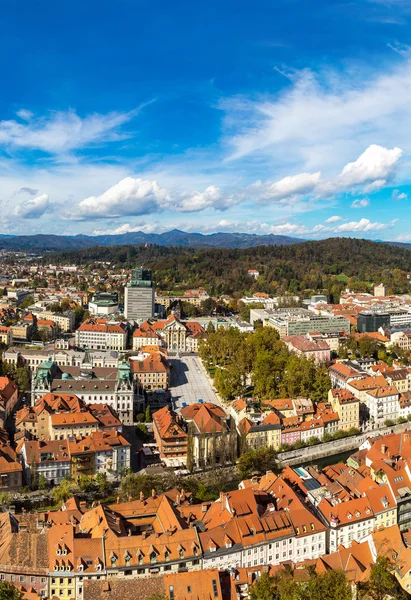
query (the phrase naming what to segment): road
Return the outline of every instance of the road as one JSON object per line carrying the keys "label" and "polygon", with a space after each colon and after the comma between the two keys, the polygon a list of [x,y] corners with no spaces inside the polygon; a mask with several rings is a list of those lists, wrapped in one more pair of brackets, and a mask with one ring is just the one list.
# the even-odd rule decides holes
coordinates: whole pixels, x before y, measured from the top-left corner
{"label": "road", "polygon": [[206,402],[210,402],[221,405],[209,379],[206,374],[200,360],[197,356],[181,356],[183,357],[169,360],[172,366],[171,375],[171,391],[173,402],[173,408],[177,411],[181,409],[183,402],[190,404],[198,402],[199,398]]}

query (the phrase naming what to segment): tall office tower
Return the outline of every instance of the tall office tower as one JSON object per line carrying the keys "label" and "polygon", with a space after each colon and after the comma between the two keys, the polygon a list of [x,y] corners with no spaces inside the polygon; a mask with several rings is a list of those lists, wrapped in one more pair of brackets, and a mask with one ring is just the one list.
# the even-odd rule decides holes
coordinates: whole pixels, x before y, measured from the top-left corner
{"label": "tall office tower", "polygon": [[142,322],[154,316],[155,285],[152,280],[152,274],[150,270],[142,268],[138,269],[133,269],[130,284],[124,288],[124,312],[125,316],[128,321],[135,321]]}

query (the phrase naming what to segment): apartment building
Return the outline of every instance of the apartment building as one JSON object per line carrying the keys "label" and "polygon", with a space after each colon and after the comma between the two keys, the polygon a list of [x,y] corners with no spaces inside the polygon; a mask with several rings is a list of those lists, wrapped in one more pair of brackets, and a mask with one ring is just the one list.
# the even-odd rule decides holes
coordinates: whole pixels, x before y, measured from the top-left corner
{"label": "apartment building", "polygon": [[12,342],[12,331],[10,327],[1,324],[0,329],[0,343],[4,345],[10,346]]}
{"label": "apartment building", "polygon": [[376,424],[382,424],[387,420],[391,420],[395,421],[398,417],[399,413],[399,393],[395,386],[385,386],[367,392],[365,402],[368,408],[370,420]]}
{"label": "apartment building", "polygon": [[179,462],[185,465],[187,458],[187,449],[188,437],[184,421],[173,411],[168,407],[164,407],[153,414],[153,433],[160,453],[160,457],[168,464],[176,464]]}
{"label": "apartment building", "polygon": [[347,431],[353,428],[359,429],[360,425],[360,402],[348,389],[334,388],[329,391],[328,401],[331,405],[333,410],[339,415],[339,429],[342,430]]}
{"label": "apartment building", "polygon": [[60,314],[45,310],[38,314],[38,318],[51,320],[56,324],[61,332],[66,333],[70,332],[74,330],[75,322],[75,316],[74,312],[70,310]]}

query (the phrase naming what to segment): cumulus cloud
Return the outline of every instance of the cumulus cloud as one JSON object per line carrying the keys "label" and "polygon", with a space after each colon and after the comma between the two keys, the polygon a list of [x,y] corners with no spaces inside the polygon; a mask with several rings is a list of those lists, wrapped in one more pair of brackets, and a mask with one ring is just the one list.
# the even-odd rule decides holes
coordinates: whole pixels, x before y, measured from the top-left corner
{"label": "cumulus cloud", "polygon": [[333,231],[338,232],[362,232],[379,231],[394,226],[395,220],[387,224],[376,222],[372,222],[368,219],[364,218],[359,221],[353,221],[344,223],[333,229]]}
{"label": "cumulus cloud", "polygon": [[18,116],[27,122],[23,123],[13,120],[6,120],[0,121],[0,145],[19,148],[36,149],[52,154],[60,154],[69,152],[79,148],[102,142],[118,141],[130,137],[127,133],[120,131],[121,126],[129,121],[138,114],[139,109],[127,112],[113,112],[105,114],[93,113],[82,118],[74,110],[64,111],[55,111],[44,117],[34,118],[29,111],[22,110],[18,112]]}
{"label": "cumulus cloud", "polygon": [[335,215],[325,220],[326,223],[332,223],[337,222],[342,220],[342,217]]}
{"label": "cumulus cloud", "polygon": [[367,197],[362,199],[357,199],[352,202],[351,207],[352,208],[357,209],[366,208],[370,203]]}
{"label": "cumulus cloud", "polygon": [[49,196],[46,194],[42,194],[28,201],[22,202],[16,206],[14,211],[14,215],[24,219],[32,219],[37,218],[41,216],[48,210],[49,206]]}
{"label": "cumulus cloud", "polygon": [[184,194],[179,198],[173,198],[170,206],[181,212],[198,212],[208,208],[213,208],[219,210],[225,210],[239,202],[239,198],[233,194],[229,195],[224,194],[221,189],[213,185],[207,187],[204,192],[195,192],[186,196]]}
{"label": "cumulus cloud", "polygon": [[383,185],[391,174],[393,169],[403,152],[400,148],[396,147],[392,149],[388,149],[378,145],[372,144],[364,151],[356,161],[347,164],[343,169],[339,176],[339,180],[345,187],[374,182],[378,182],[379,185]]}
{"label": "cumulus cloud", "polygon": [[221,189],[215,186],[208,186],[203,193],[198,191],[187,193],[175,190],[171,191],[161,187],[156,180],[144,180],[140,178],[128,177],[106,190],[103,194],[86,198],[77,204],[71,211],[64,214],[65,220],[83,220],[101,218],[115,218],[127,216],[136,216],[164,211],[185,212],[197,212],[210,208],[222,211],[240,202],[240,195],[233,193],[224,194]]}
{"label": "cumulus cloud", "polygon": [[133,216],[152,213],[160,210],[163,203],[167,201],[168,197],[168,191],[160,187],[156,181],[145,180],[138,178],[127,177],[108,189],[102,194],[98,196],[91,196],[83,200],[69,213],[65,213],[65,218],[69,220],[80,220],[112,217]]}
{"label": "cumulus cloud", "polygon": [[296,200],[303,195],[313,192],[319,184],[321,177],[320,171],[313,173],[302,173],[295,175],[285,177],[275,182],[269,181],[265,182],[259,181],[250,186],[251,190],[256,192],[260,201],[265,202],[284,202]]}

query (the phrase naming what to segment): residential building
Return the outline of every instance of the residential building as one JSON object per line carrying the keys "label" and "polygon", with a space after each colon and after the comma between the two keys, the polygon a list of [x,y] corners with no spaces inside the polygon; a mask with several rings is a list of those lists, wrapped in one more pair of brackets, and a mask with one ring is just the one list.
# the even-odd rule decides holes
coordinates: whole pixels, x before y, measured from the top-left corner
{"label": "residential building", "polygon": [[28,485],[35,486],[43,476],[49,485],[58,485],[64,478],[69,477],[71,473],[68,440],[28,441],[22,440],[17,447],[17,452],[21,457],[24,473],[25,480]]}
{"label": "residential building", "polygon": [[359,430],[360,424],[360,402],[348,389],[334,388],[329,391],[329,395],[328,399],[334,411],[338,414],[339,420],[339,430],[348,431],[354,428]]}
{"label": "residential building", "polygon": [[365,402],[369,411],[369,417],[372,422],[376,424],[383,424],[386,420],[391,420],[395,421],[398,417],[399,413],[399,393],[395,386],[385,386],[367,392]]}
{"label": "residential building", "polygon": [[0,492],[20,492],[23,485],[22,475],[23,473],[23,467],[19,461],[16,453],[8,443],[1,442],[0,447]]}
{"label": "residential building", "polygon": [[188,441],[187,428],[183,420],[173,411],[169,407],[165,407],[153,413],[153,431],[155,439],[159,449],[161,459],[169,466],[175,466],[179,464],[186,465],[187,455],[187,445]]}
{"label": "residential building", "polygon": [[38,313],[38,319],[44,319],[53,321],[58,327],[61,332],[66,333],[70,332],[74,330],[75,322],[75,313],[71,310],[61,313],[56,313],[46,310]]}
{"label": "residential building", "polygon": [[19,397],[19,393],[18,388],[15,382],[7,377],[3,376],[0,379],[0,425],[2,426],[5,420],[14,413]]}
{"label": "residential building", "polygon": [[10,346],[12,342],[12,331],[10,327],[1,324],[0,329],[0,344],[7,345],[5,346]]}

